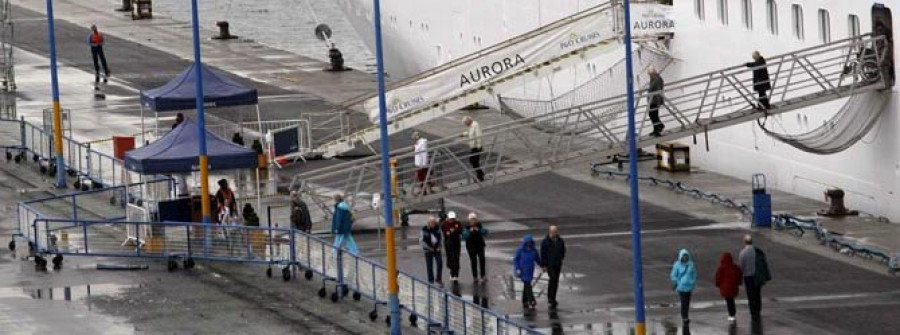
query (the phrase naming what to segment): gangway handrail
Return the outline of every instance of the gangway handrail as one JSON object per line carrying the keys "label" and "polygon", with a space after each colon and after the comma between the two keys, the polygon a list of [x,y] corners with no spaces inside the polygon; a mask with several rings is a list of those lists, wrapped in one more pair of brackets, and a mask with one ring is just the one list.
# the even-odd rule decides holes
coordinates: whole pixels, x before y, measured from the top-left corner
{"label": "gangway handrail", "polygon": [[[409,77],[400,81],[389,83],[386,89],[391,90],[408,84],[454,67],[459,64],[467,62],[493,52],[538,36],[545,32],[573,22],[579,21],[585,18],[613,7],[615,1],[607,1],[605,2],[539,27],[506,40],[455,59],[451,61]],[[336,107],[337,110],[344,110],[360,104],[364,101],[377,96],[377,93],[366,93],[347,100]],[[637,2],[655,2],[650,0],[638,0]]]}
{"label": "gangway handrail", "polygon": [[[567,107],[542,115],[504,122],[483,128],[483,138],[514,125],[529,122],[535,122],[541,119],[547,119],[573,111],[609,107],[619,103],[625,99],[625,93],[593,102]],[[792,61],[792,56],[799,54],[812,52],[819,53],[844,49],[848,42],[857,41],[867,41],[874,42],[885,38],[881,36],[874,37],[870,34],[844,39],[812,47],[804,48],[794,52],[780,54],[769,58],[768,67],[777,66]],[[736,65],[674,81],[668,83],[662,93],[674,91],[693,85],[700,81],[718,79],[730,75],[749,73],[750,70],[743,65]],[[325,168],[307,172],[296,176],[295,179],[315,175],[319,175],[326,171],[340,170],[345,168],[367,164],[378,161],[380,158],[370,156],[333,165]],[[448,137],[430,141],[429,146],[434,148],[462,141],[457,137]],[[396,156],[413,151],[413,146],[390,150],[390,156]],[[647,89],[636,90],[636,104],[641,105],[640,98],[649,94],[655,94],[660,92],[651,92]],[[773,76],[773,93],[776,88],[778,77],[777,71]],[[752,79],[748,78],[742,81],[752,83]],[[718,74],[718,77],[712,77]]]}

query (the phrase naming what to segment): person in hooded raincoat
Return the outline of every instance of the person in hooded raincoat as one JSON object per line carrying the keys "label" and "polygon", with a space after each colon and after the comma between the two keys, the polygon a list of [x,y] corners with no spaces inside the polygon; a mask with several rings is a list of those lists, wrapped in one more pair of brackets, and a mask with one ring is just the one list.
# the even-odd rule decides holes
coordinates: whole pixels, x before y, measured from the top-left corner
{"label": "person in hooded raincoat", "polygon": [[726,300],[726,304],[728,313],[728,321],[735,322],[736,307],[734,298],[739,294],[739,287],[743,278],[741,269],[735,264],[731,253],[726,252],[722,254],[719,267],[716,272],[715,279],[715,284],[719,289],[721,297]]}
{"label": "person in hooded raincoat", "polygon": [[516,251],[513,261],[514,261],[515,273],[518,278],[522,280],[524,288],[522,300],[524,308],[533,308],[536,304],[532,288],[532,282],[534,279],[534,269],[541,264],[539,254],[535,246],[534,240],[531,235],[525,235],[519,247]]}
{"label": "person in hooded raincoat", "polygon": [[302,198],[298,191],[292,191],[291,196],[290,219],[292,228],[300,230],[304,232],[309,233],[311,230],[312,223],[310,213],[308,206]]}
{"label": "person in hooded raincoat", "polygon": [[691,295],[696,283],[697,273],[695,266],[687,249],[681,249],[678,254],[678,259],[674,262],[670,276],[674,289],[679,294],[681,305],[681,314],[684,324],[689,324],[689,312]]}
{"label": "person in hooded raincoat", "polygon": [[335,203],[334,212],[332,219],[332,232],[335,236],[334,246],[337,248],[342,248],[345,241],[347,245],[347,250],[353,254],[358,254],[358,247],[351,234],[352,230],[353,220],[349,205],[344,199],[343,195],[338,194],[334,196]]}

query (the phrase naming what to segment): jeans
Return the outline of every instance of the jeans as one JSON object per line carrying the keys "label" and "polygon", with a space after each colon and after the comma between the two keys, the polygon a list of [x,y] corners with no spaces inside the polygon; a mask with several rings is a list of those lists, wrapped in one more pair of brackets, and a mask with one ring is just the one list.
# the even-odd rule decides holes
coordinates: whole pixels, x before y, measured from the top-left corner
{"label": "jeans", "polygon": [[734,298],[726,298],[726,304],[729,317],[733,317],[736,315],[736,311],[735,302]]}
{"label": "jeans", "polygon": [[459,278],[460,263],[460,259],[461,245],[459,241],[453,241],[447,240],[445,243],[447,266],[450,271],[451,277],[455,278]]}
{"label": "jeans", "polygon": [[761,308],[761,287],[758,286],[753,276],[745,276],[744,280],[751,316],[754,318],[758,318],[760,314]]}
{"label": "jeans", "polygon": [[471,155],[469,159],[470,164],[475,171],[478,181],[480,182],[484,181],[484,173],[480,165],[481,156],[482,148],[471,148]]}
{"label": "jeans", "polygon": [[[469,256],[473,277],[475,279],[484,278],[486,277],[485,262],[485,253],[484,249],[476,250],[472,248],[467,248]],[[480,271],[481,277],[479,277],[479,267]]]}
{"label": "jeans", "polygon": [[[435,252],[425,252],[427,275],[428,282],[432,283],[436,280],[441,283],[442,279],[442,257],[440,251]],[[434,274],[436,269],[436,275]]]}
{"label": "jeans", "polygon": [[98,46],[99,47],[91,47],[91,51],[95,70],[95,82],[99,82],[100,78],[100,65],[102,64],[103,69],[106,77],[110,76],[109,75],[109,71],[104,53],[103,48]]}
{"label": "jeans", "polygon": [[355,255],[358,254],[359,250],[357,245],[354,239],[351,234],[347,233],[348,234],[338,234],[335,238],[334,247],[339,248],[343,247],[344,242],[346,242],[346,249],[351,253]]}
{"label": "jeans", "polygon": [[683,320],[689,320],[689,313],[691,297],[691,292],[678,292],[679,296],[680,296],[681,306],[681,315]]}
{"label": "jeans", "polygon": [[561,272],[561,266],[547,266],[547,271],[549,278],[548,289],[548,300],[552,305],[557,303],[556,297],[558,289],[559,283],[559,279]]}

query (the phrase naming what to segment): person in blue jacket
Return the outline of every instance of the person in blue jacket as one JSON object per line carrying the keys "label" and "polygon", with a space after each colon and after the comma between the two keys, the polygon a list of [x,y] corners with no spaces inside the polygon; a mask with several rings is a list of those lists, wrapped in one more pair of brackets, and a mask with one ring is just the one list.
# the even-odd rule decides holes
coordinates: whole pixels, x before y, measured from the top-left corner
{"label": "person in blue jacket", "polygon": [[339,194],[334,195],[335,205],[332,220],[332,233],[335,234],[335,239],[334,246],[341,249],[346,241],[346,249],[353,254],[358,254],[358,247],[352,236],[352,231],[353,219],[349,204],[344,199],[343,195]]}
{"label": "person in blue jacket", "polygon": [[521,244],[516,251],[514,258],[515,274],[523,283],[523,308],[532,309],[536,306],[536,301],[533,294],[532,286],[532,282],[534,278],[534,272],[535,266],[541,264],[539,254],[535,246],[534,240],[531,235],[524,236]]}
{"label": "person in blue jacket", "polygon": [[674,289],[679,295],[681,303],[681,315],[685,326],[689,323],[689,313],[691,295],[696,283],[697,275],[697,271],[689,253],[686,249],[681,249],[678,255],[678,259],[674,262],[670,276]]}

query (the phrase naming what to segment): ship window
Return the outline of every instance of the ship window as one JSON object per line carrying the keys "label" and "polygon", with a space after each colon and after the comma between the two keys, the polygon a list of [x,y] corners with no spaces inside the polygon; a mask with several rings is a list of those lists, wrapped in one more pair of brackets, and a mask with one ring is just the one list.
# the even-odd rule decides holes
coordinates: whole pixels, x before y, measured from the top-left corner
{"label": "ship window", "polygon": [[819,35],[821,43],[828,43],[831,41],[830,20],[830,15],[828,11],[824,9],[818,9],[819,29]]}
{"label": "ship window", "polygon": [[767,26],[770,33],[774,35],[778,35],[778,20],[777,5],[774,0],[767,0]]}
{"label": "ship window", "polygon": [[752,4],[751,0],[742,0],[742,22],[745,28],[749,29],[753,29],[752,10]]}
{"label": "ship window", "polygon": [[724,25],[728,25],[728,0],[718,0],[718,18],[720,22]]}
{"label": "ship window", "polygon": [[849,35],[852,37],[859,36],[860,34],[860,24],[858,16],[856,15],[851,14],[849,17],[848,21],[849,25]]}
{"label": "ship window", "polygon": [[792,14],[793,32],[795,37],[801,40],[804,39],[803,18],[803,14],[801,6],[795,3],[792,7]]}
{"label": "ship window", "polygon": [[704,20],[705,18],[705,11],[704,0],[695,0],[695,14],[699,19]]}

